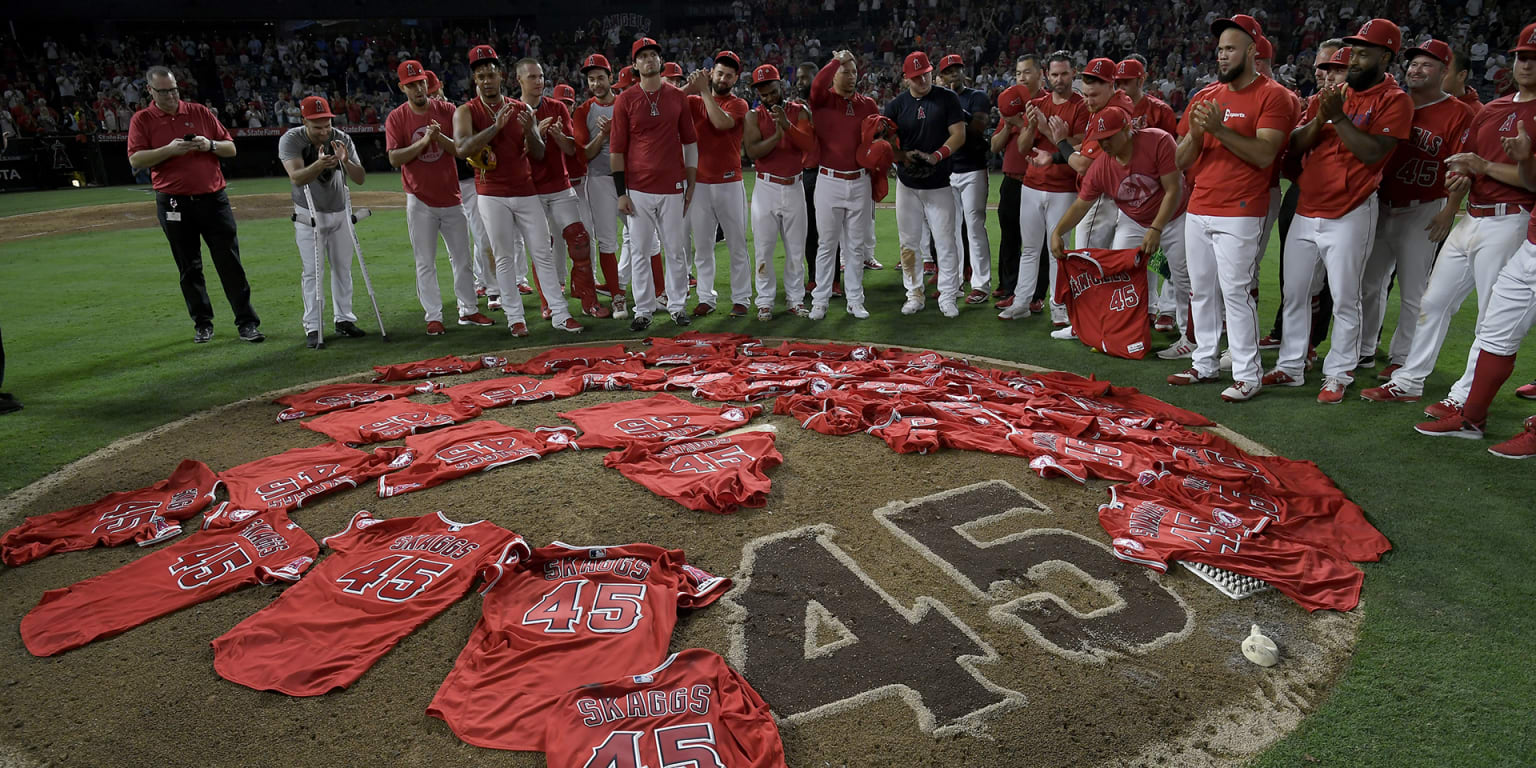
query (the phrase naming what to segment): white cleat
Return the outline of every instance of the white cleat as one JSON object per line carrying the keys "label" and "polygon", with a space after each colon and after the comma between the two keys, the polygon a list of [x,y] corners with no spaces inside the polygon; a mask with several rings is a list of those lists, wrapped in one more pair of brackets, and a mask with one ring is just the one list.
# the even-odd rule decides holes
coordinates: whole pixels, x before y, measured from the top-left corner
{"label": "white cleat", "polygon": [[817,321],[822,320],[827,315],[827,306],[823,304],[814,304],[808,316],[810,320]]}
{"label": "white cleat", "polygon": [[908,298],[900,310],[903,315],[912,315],[920,311],[924,308],[924,301],[921,299]]}
{"label": "white cleat", "polygon": [[953,318],[958,317],[960,313],[956,302],[951,299],[946,301],[941,301],[939,306],[941,314],[947,318]]}
{"label": "white cleat", "polygon": [[1031,313],[1028,307],[1028,302],[1022,302],[1016,301],[1001,311],[998,315],[998,319],[1009,320],[1020,319],[1029,317]]}
{"label": "white cleat", "polygon": [[1183,359],[1191,358],[1195,350],[1195,345],[1191,340],[1181,337],[1177,342],[1165,349],[1161,350],[1156,353],[1157,357],[1164,360]]}
{"label": "white cleat", "polygon": [[1078,338],[1073,327],[1069,325],[1067,327],[1055,330],[1050,333],[1051,338],[1059,340],[1074,340]]}

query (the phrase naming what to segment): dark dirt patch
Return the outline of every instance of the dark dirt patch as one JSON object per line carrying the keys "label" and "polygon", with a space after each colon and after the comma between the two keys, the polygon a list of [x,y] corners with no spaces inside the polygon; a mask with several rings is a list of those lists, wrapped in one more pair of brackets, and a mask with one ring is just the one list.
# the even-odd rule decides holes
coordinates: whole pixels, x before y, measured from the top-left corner
{"label": "dark dirt patch", "polygon": [[[76,208],[65,211],[48,211],[29,213],[0,218],[0,242],[58,234],[114,231],[158,226],[154,201],[151,197],[148,201]],[[288,194],[232,195],[231,206],[238,221],[289,217],[293,211],[291,199]],[[352,196],[355,205],[376,208],[403,207],[403,197],[399,192],[355,191]]]}

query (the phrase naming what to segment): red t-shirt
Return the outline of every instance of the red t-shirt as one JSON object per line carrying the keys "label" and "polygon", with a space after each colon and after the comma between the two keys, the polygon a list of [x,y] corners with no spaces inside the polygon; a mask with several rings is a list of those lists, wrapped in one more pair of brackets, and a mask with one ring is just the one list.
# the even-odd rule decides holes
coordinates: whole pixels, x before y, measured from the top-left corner
{"label": "red t-shirt", "polygon": [[166,479],[136,490],[110,493],[94,502],[47,514],[30,517],[0,538],[0,561],[13,568],[57,552],[76,551],[99,546],[116,546],[132,541],[144,547],[179,535],[182,529],[179,523],[200,512],[213,501],[219,478],[205,463],[184,459]]}
{"label": "red t-shirt", "polygon": [[847,99],[839,95],[832,89],[833,80],[842,64],[834,58],[818,72],[812,83],[810,99],[814,129],[819,152],[818,165],[834,170],[850,172],[861,170],[857,155],[860,145],[862,124],[865,117],[879,113],[879,108],[871,98],[857,92]]}
{"label": "red t-shirt", "polygon": [[[1192,187],[1189,211],[1197,215],[1236,217],[1267,217],[1273,172],[1269,167],[1259,168],[1241,160],[1210,134],[1204,134],[1200,156],[1186,173],[1186,180]],[[1188,134],[1192,104],[1209,100],[1223,111],[1225,125],[1243,136],[1254,137],[1260,129],[1276,130],[1288,139],[1297,122],[1297,104],[1293,95],[1284,87],[1261,75],[1241,91],[1230,89],[1227,84],[1215,83],[1195,94],[1179,122],[1178,132],[1180,136]]]}
{"label": "red t-shirt", "polygon": [[1471,88],[1465,88],[1458,100],[1473,108],[1474,115],[1483,105],[1477,92]]}
{"label": "red t-shirt", "polygon": [[536,550],[525,564],[485,589],[481,618],[426,713],[444,720],[461,740],[480,747],[543,752],[554,700],[585,681],[610,680],[639,668],[650,668],[665,655],[679,610],[706,607],[729,589],[730,580],[712,575],[688,564],[683,552],[646,544],[582,547],[556,542]]}
{"label": "red t-shirt", "polygon": [[1173,135],[1177,132],[1178,121],[1172,108],[1163,101],[1153,96],[1144,94],[1143,98],[1138,102],[1134,102],[1130,111],[1131,125],[1136,128],[1156,128]]}
{"label": "red t-shirt", "polygon": [[[1069,126],[1068,136],[1080,136],[1086,134],[1089,112],[1085,100],[1078,94],[1074,93],[1064,102],[1056,103],[1053,94],[1048,93],[1029,102],[1040,110],[1046,120],[1054,116],[1060,116]],[[1025,171],[1024,184],[1031,188],[1048,192],[1076,192],[1078,174],[1068,164],[1057,164],[1044,167],[1029,165]],[[1058,148],[1045,135],[1043,131],[1037,131],[1035,142],[1031,149],[1037,148],[1054,154]]]}
{"label": "red t-shirt", "polygon": [[443,389],[440,393],[456,403],[475,406],[484,409],[549,399],[556,399],[573,396],[582,392],[580,382],[566,377],[539,379],[522,376],[511,376],[470,382]]}
{"label": "red t-shirt", "polygon": [[745,100],[731,94],[722,97],[711,94],[717,104],[735,121],[733,127],[723,131],[714,127],[700,95],[687,96],[688,105],[698,139],[698,182],[714,184],[736,182],[742,179],[741,169],[742,147],[744,132],[743,122],[747,116],[750,107]]}
{"label": "red t-shirt", "polygon": [[[755,170],[786,178],[798,178],[816,144],[814,129],[810,122],[810,112],[799,102],[785,102],[783,106],[786,118],[791,124],[772,151],[754,161]],[[769,110],[760,107],[752,111],[751,119],[756,119],[761,137],[771,137],[778,129]]]}
{"label": "red t-shirt", "polygon": [[640,442],[663,443],[695,439],[713,435],[745,425],[749,420],[761,414],[763,409],[759,406],[713,408],[694,404],[669,394],[659,394],[648,398],[608,403],[557,414],[562,418],[574,422],[583,433],[572,443],[579,449],[602,448],[622,448]]}
{"label": "red t-shirt", "polygon": [[218,477],[227,490],[230,501],[240,508],[263,510],[290,510],[300,507],[305,501],[338,490],[358,487],[385,472],[392,453],[368,453],[337,443],[328,443],[313,447],[293,449],[220,472]]}
{"label": "red t-shirt", "polygon": [[482,357],[465,360],[453,355],[394,365],[372,367],[378,373],[373,382],[398,381],[420,379],[429,377],[473,372],[489,365],[500,365],[499,358]]}
{"label": "red t-shirt", "polygon": [[657,755],[657,765],[706,767],[783,768],[786,764],[782,744],[768,704],[753,690],[745,678],[711,650],[689,649],[669,656],[658,668],[599,684],[591,684],[569,691],[553,703],[546,719],[545,748],[548,768],[587,768],[591,766],[639,766],[634,755]]}
{"label": "red t-shirt", "polygon": [[1411,138],[1400,142],[1384,169],[1380,190],[1381,199],[1390,205],[1405,205],[1412,202],[1444,199],[1448,196],[1444,184],[1446,158],[1459,152],[1476,110],[1462,101],[1446,96],[1435,102],[1414,108]]}
{"label": "red t-shirt", "polygon": [[610,153],[624,155],[626,182],[628,188],[651,194],[679,194],[684,191],[686,175],[682,151],[683,145],[698,143],[698,137],[685,97],[680,89],[664,82],[655,93],[647,93],[641,85],[626,89],[616,98],[610,132]]}
{"label": "red t-shirt", "polygon": [[508,373],[521,373],[533,375],[552,374],[578,366],[591,366],[601,362],[624,363],[636,357],[635,353],[628,352],[621,343],[603,347],[579,346],[550,349],[533,357],[524,363],[507,366],[504,370]]}
{"label": "red t-shirt", "polygon": [[[1171,135],[1156,128],[1136,129],[1132,134],[1132,154],[1129,164],[1123,165],[1108,153],[1101,151],[1083,177],[1078,191],[1080,199],[1091,201],[1105,195],[1111,196],[1120,210],[1143,227],[1151,226],[1165,197],[1160,179],[1163,175],[1179,172],[1175,159],[1176,143]],[[1176,217],[1185,213],[1190,192],[1187,184],[1181,184],[1182,198]]]}
{"label": "red t-shirt", "polygon": [[[1333,126],[1324,124],[1321,129],[1318,140],[1303,160],[1301,174],[1297,182],[1300,192],[1297,215],[1313,218],[1337,219],[1354,210],[1363,202],[1375,194],[1381,182],[1382,170],[1390,160],[1390,156],[1370,165],[1364,163],[1346,147]],[[1357,127],[1368,135],[1399,139],[1399,145],[1411,142],[1414,110],[1411,97],[1390,78],[1384,78],[1382,82],[1363,91],[1348,89],[1343,104],[1343,112]]]}
{"label": "red t-shirt", "polygon": [[459,402],[443,404],[424,404],[405,399],[382,401],[325,415],[303,423],[303,428],[326,435],[339,442],[357,445],[396,440],[423,430],[452,425],[478,416],[481,410],[478,406]]}
{"label": "red t-shirt", "polygon": [[349,686],[407,635],[464,596],[478,578],[493,585],[530,552],[522,537],[485,520],[464,524],[451,521],[440,512],[416,517],[376,519],[367,510],[358,512],[343,530],[321,542],[333,551],[306,579],[213,641],[215,671],[224,679],[258,690],[273,690],[293,696],[319,695]]}
{"label": "red t-shirt", "polygon": [[[513,112],[506,125],[489,141],[490,156],[496,165],[489,171],[475,170],[476,194],[503,197],[515,197],[532,196],[536,194],[532,176],[532,170],[518,113],[529,109],[528,104],[505,96],[503,103],[511,101]],[[490,109],[478,95],[463,106],[471,115],[472,131],[477,134],[494,124],[496,112]]]}
{"label": "red t-shirt", "polygon": [[1116,250],[1084,249],[1069,251],[1066,260],[1059,262],[1064,279],[1058,281],[1055,300],[1059,303],[1066,303],[1074,331],[1082,343],[1112,356],[1139,360],[1145,356],[1150,341],[1150,327],[1146,320],[1147,292],[1147,271],[1138,248]]}
{"label": "red t-shirt", "polygon": [[205,515],[202,531],[109,572],[66,587],[45,592],[38,604],[20,620],[20,633],[27,648],[34,656],[50,656],[86,645],[95,640],[114,636],[154,619],[219,596],[246,584],[297,581],[319,551],[313,540],[280,510],[257,512],[224,503]]}
{"label": "red t-shirt", "polygon": [[[545,135],[545,156],[538,160],[529,158],[536,191],[540,194],[548,194],[570,188],[570,176],[567,169],[568,158],[553,139]],[[574,131],[570,112],[564,103],[556,99],[544,97],[540,99],[535,115],[536,124],[548,118],[553,118],[554,122],[551,127],[558,126],[565,136],[573,136]]]}
{"label": "red t-shirt", "polygon": [[[415,159],[401,166],[402,186],[407,193],[413,195],[429,206],[438,208],[458,206],[461,202],[455,157],[433,141]],[[444,134],[452,138],[454,106],[444,101],[429,99],[425,114],[417,114],[408,102],[397,107],[388,114],[385,123],[386,148],[391,151],[403,148],[416,142],[425,134],[431,122],[437,122]]]}
{"label": "red t-shirt", "polygon": [[571,428],[537,428],[532,432],[507,426],[493,421],[479,421],[425,434],[413,435],[406,439],[404,449],[389,466],[393,471],[379,478],[377,491],[380,499],[433,487],[453,479],[528,459],[535,459],[565,449],[576,432]]}
{"label": "red t-shirt", "polygon": [[[1517,136],[1519,123],[1524,123],[1528,134],[1536,137],[1536,100],[1516,102],[1514,93],[1485,104],[1472,121],[1463,149],[1496,163],[1512,163],[1503,149],[1501,138]],[[1530,210],[1536,202],[1536,192],[1505,184],[1489,175],[1485,174],[1474,178],[1467,200],[1469,206],[1487,206],[1502,203],[1513,203]]]}
{"label": "red t-shirt", "polygon": [[[231,141],[231,136],[213,112],[206,107],[182,99],[175,114],[168,114],[153,104],[134,113],[128,127],[127,151],[129,155],[142,150],[157,149],[189,134],[199,135],[217,141]],[[152,187],[155,191],[173,195],[198,195],[216,192],[226,188],[218,158],[213,152],[193,151],[165,161],[151,168]]]}
{"label": "red t-shirt", "polygon": [[285,422],[389,399],[402,398],[418,393],[429,393],[435,390],[435,384],[429,383],[386,386],[369,383],[345,383],[322,385],[302,393],[287,395],[277,398],[273,403],[289,406],[277,416],[277,422]]}
{"label": "red t-shirt", "polygon": [[784,457],[775,449],[775,435],[770,432],[749,431],[730,436],[664,444],[636,444],[605,455],[604,466],[617,469],[625,476],[665,498],[671,499],[692,510],[724,514],[734,513],[739,507],[763,507],[772,484],[765,472],[782,463]]}

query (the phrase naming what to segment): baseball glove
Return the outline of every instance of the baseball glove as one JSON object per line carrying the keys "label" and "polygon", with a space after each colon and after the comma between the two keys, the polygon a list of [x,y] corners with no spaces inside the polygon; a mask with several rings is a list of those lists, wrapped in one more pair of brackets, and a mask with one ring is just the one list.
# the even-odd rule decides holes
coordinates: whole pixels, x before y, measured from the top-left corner
{"label": "baseball glove", "polygon": [[497,159],[493,150],[488,146],[467,158],[466,162],[472,167],[483,173],[494,171],[497,165]]}

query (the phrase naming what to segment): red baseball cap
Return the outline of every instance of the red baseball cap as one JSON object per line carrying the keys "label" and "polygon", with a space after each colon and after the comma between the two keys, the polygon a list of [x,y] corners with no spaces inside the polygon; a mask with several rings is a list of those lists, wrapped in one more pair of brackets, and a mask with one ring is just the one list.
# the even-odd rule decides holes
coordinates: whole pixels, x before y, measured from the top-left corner
{"label": "red baseball cap", "polygon": [[940,72],[946,71],[951,67],[960,66],[964,66],[962,57],[958,54],[949,54],[941,57],[937,70]]}
{"label": "red baseball cap", "polygon": [[915,78],[934,70],[926,53],[916,50],[905,57],[903,65],[903,76],[907,78]]}
{"label": "red baseball cap", "polygon": [[634,85],[638,82],[638,78],[632,66],[625,66],[620,70],[615,87],[622,89],[630,87]]}
{"label": "red baseball cap", "polygon": [[607,71],[612,72],[612,69],[607,58],[603,54],[597,53],[593,53],[586,57],[583,63],[580,71],[585,74],[592,69],[599,68]]}
{"label": "red baseball cap", "polygon": [[429,70],[425,71],[427,86],[428,95],[436,94],[441,91],[441,83],[434,71]]}
{"label": "red baseball cap", "polygon": [[1439,40],[1431,39],[1419,45],[1403,50],[1403,61],[1409,61],[1421,55],[1429,56],[1449,66],[1453,58],[1453,52],[1448,44]]}
{"label": "red baseball cap", "polygon": [[752,85],[756,85],[768,82],[777,81],[781,79],[780,74],[775,66],[771,64],[763,64],[754,69],[752,76]]}
{"label": "red baseball cap", "polygon": [[1005,117],[1011,117],[1024,112],[1025,108],[1031,97],[1025,86],[1017,84],[1007,88],[1000,93],[997,100],[997,106],[1001,114]]}
{"label": "red baseball cap", "polygon": [[1116,76],[1117,66],[1115,62],[1107,58],[1096,58],[1089,61],[1081,74],[1085,78],[1089,77],[1106,82],[1113,82]]}
{"label": "red baseball cap", "polygon": [[1263,36],[1262,28],[1258,21],[1249,15],[1237,14],[1230,18],[1220,19],[1213,22],[1210,27],[1212,34],[1218,36],[1228,28],[1235,28],[1242,31],[1256,41]]}
{"label": "red baseball cap", "polygon": [[423,81],[427,79],[424,69],[419,61],[413,59],[409,59],[400,63],[397,69],[397,73],[399,84],[403,86],[411,83]]}
{"label": "red baseball cap", "polygon": [[722,50],[715,54],[714,59],[715,64],[725,63],[733,67],[739,73],[741,70],[741,62],[738,56],[734,52],[727,50]]}
{"label": "red baseball cap", "polygon": [[1110,106],[1096,113],[1090,117],[1088,131],[1085,136],[1085,140],[1100,141],[1121,131],[1128,123],[1128,117],[1122,108]]}
{"label": "red baseball cap", "polygon": [[330,110],[327,100],[318,96],[310,96],[301,100],[301,114],[304,119],[334,118],[335,116]]}
{"label": "red baseball cap", "polygon": [[647,37],[642,37],[632,43],[631,54],[633,60],[639,53],[649,48],[654,48],[660,56],[662,51],[661,47],[654,39]]}
{"label": "red baseball cap", "polygon": [[685,77],[684,73],[680,65],[675,62],[668,61],[664,63],[661,73],[661,77]]}
{"label": "red baseball cap", "polygon": [[555,99],[559,101],[563,101],[569,104],[574,102],[576,94],[571,85],[561,83],[555,86],[552,94]]}
{"label": "red baseball cap", "polygon": [[489,60],[499,64],[499,57],[493,47],[489,45],[477,45],[470,50],[468,57],[469,64],[472,69],[480,62]]}
{"label": "red baseball cap", "polygon": [[1325,68],[1336,67],[1349,67],[1352,54],[1352,46],[1344,46],[1335,52],[1328,62],[1317,66]]}
{"label": "red baseball cap", "polygon": [[1402,39],[1400,28],[1390,20],[1379,18],[1375,18],[1366,22],[1354,36],[1345,37],[1343,41],[1351,46],[1369,45],[1385,48],[1395,53],[1400,52]]}
{"label": "red baseball cap", "polygon": [[1261,60],[1268,60],[1273,61],[1274,57],[1274,48],[1272,42],[1266,37],[1262,36],[1255,41],[1256,49],[1255,58]]}
{"label": "red baseball cap", "polygon": [[1145,76],[1145,67],[1141,62],[1134,59],[1127,59],[1117,63],[1114,78],[1116,80],[1131,80],[1140,78]]}
{"label": "red baseball cap", "polygon": [[1527,52],[1531,52],[1536,51],[1536,23],[1532,23],[1524,28],[1516,42],[1516,46],[1510,49],[1510,53]]}

